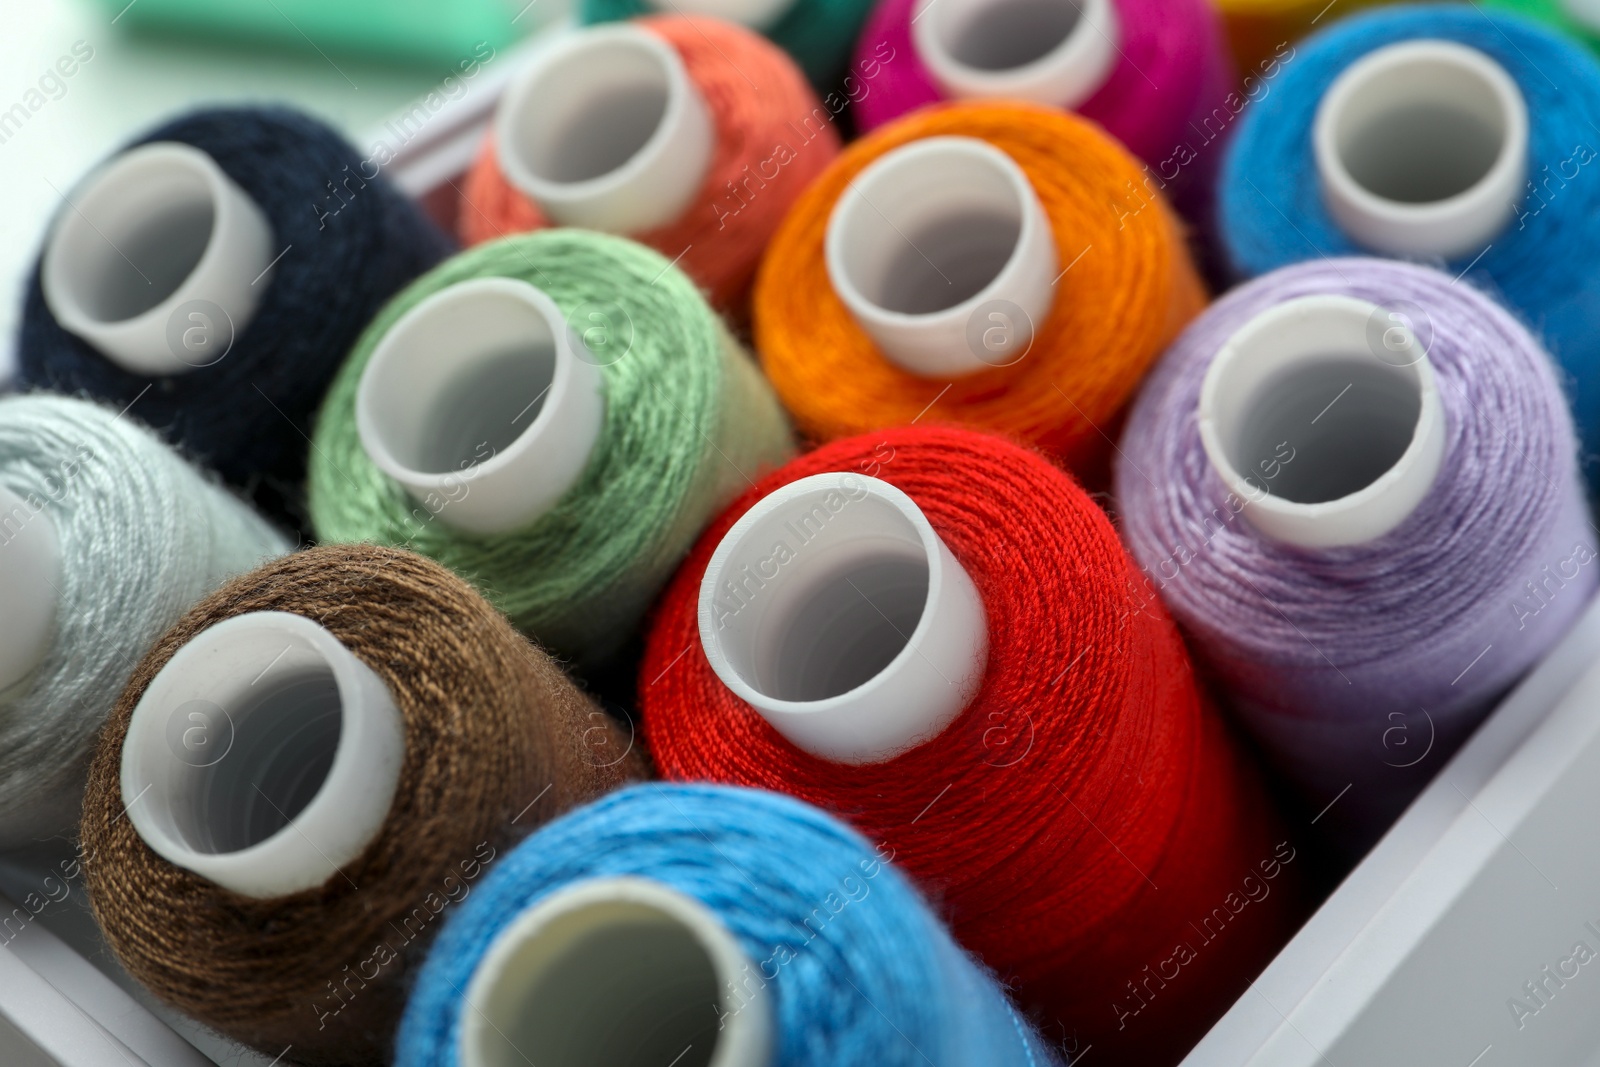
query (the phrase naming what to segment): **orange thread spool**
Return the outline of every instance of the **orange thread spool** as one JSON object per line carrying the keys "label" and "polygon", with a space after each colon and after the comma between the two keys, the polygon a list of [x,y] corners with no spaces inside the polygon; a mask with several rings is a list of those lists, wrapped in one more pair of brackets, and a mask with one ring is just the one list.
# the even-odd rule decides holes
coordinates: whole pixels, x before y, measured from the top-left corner
{"label": "orange thread spool", "polygon": [[[679,54],[690,78],[704,98],[715,128],[715,153],[695,202],[680,218],[665,226],[628,236],[676,260],[721,310],[737,310],[745,301],[763,250],[799,193],[838,156],[840,143],[833,112],[824,106],[791,59],[769,41],[741,27],[705,17],[665,16],[639,19],[638,25],[664,40]],[[500,169],[493,137],[487,138],[464,183],[457,233],[465,244],[472,244],[553,225],[536,203],[511,184]]]}
{"label": "orange thread spool", "polygon": [[[1146,371],[1207,300],[1175,215],[1145,182],[1140,163],[1097,126],[1075,115],[1018,103],[962,103],[927,108],[886,125],[850,146],[797,200],[769,248],[756,283],[753,306],[756,343],[763,367],[803,433],[823,441],[917,420],[960,424],[1022,438],[1055,455],[1091,481],[1101,481],[1118,418]],[[833,208],[860,172],[886,153],[910,142],[936,136],[965,136],[985,141],[1009,155],[1025,174],[1048,217],[1061,270],[1049,315],[1037,330],[1030,351],[1012,363],[951,380],[916,376],[887,359],[832,290],[824,256],[825,235]]]}

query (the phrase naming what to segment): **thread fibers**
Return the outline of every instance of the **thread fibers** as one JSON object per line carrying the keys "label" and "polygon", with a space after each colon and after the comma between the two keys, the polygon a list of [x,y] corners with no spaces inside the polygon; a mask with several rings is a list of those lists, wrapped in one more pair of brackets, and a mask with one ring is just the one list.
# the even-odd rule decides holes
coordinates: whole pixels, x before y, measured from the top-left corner
{"label": "thread fibers", "polygon": [[[1210,0],[1113,0],[1120,27],[1119,56],[1103,86],[1074,111],[1095,122],[1153,169],[1169,162],[1177,145],[1193,140],[1205,117],[1222,106],[1234,79],[1220,20]],[[946,99],[943,90],[920,59],[913,40],[912,21],[924,0],[882,0],[873,12],[856,48],[858,67],[888,46],[895,58],[884,64],[882,79],[857,104],[854,113],[863,130],[873,129],[917,108]],[[1168,195],[1188,218],[1196,218],[1212,194],[1218,153],[1212,152],[1178,171]]]}
{"label": "thread fibers", "polygon": [[[758,370],[683,274],[657,254],[626,239],[575,230],[552,230],[483,245],[454,257],[410,287],[376,318],[352,352],[329,393],[316,432],[308,494],[315,528],[325,542],[370,541],[407,546],[468,577],[523,629],[560,655],[591,665],[623,644],[704,525],[758,472],[784,462],[793,450],[787,422]],[[598,355],[605,389],[604,426],[584,474],[552,510],[513,535],[472,536],[448,527],[448,506],[434,515],[375,467],[361,447],[353,410],[360,375],[378,342],[403,313],[431,294],[467,278],[514,277],[541,288],[570,318],[587,307],[604,309],[612,347]]]}
{"label": "thread fibers", "polygon": [[[665,15],[641,20],[639,26],[663,39],[679,54],[690,79],[704,98],[714,126],[714,152],[699,194],[679,219],[651,231],[630,235],[675,261],[705,289],[719,310],[741,311],[763,251],[793,200],[839,153],[839,138],[832,116],[784,54],[754,33],[716,19]],[[463,241],[472,244],[552,225],[537,205],[511,185],[500,170],[496,143],[488,138],[464,184],[459,229]]]}
{"label": "thread fibers", "polygon": [[[1351,782],[1355,784],[1326,819],[1354,850],[1370,843],[1441,766],[1496,698],[1553,645],[1585,607],[1597,584],[1596,543],[1576,471],[1576,442],[1549,360],[1525,330],[1485,295],[1432,269],[1383,260],[1343,258],[1303,264],[1268,274],[1223,297],[1184,334],[1148,380],[1129,418],[1115,480],[1127,542],[1147,577],[1230,691],[1247,722],[1320,808]],[[1366,544],[1317,551],[1277,542],[1257,532],[1207,461],[1197,425],[1197,403],[1206,370],[1231,334],[1260,312],[1297,297],[1337,293],[1382,305],[1420,308],[1447,433],[1443,464],[1433,489],[1397,528]]]}
{"label": "thread fibers", "polygon": [[245,504],[204,476],[133,418],[88,401],[39,395],[0,398],[0,484],[22,499],[26,514],[1,516],[0,552],[24,522],[52,521],[62,555],[54,635],[44,659],[27,678],[0,695],[0,848],[73,832],[95,737],[141,655],[188,608],[227,579],[292,547]]}
{"label": "thread fibers", "polygon": [[[237,579],[194,607],[139,663],[99,742],[84,808],[81,838],[89,899],[109,945],[125,969],[167,1004],[217,1031],[275,1057],[291,1044],[296,1062],[346,1065],[387,1063],[406,985],[449,902],[464,897],[478,868],[553,816],[643,773],[642,756],[616,726],[462,580],[421,556],[374,546],[328,546],[301,551]],[[122,813],[119,766],[130,715],[153,677],[190,638],[222,620],[253,611],[287,611],[324,626],[385,682],[403,719],[406,747],[394,804],[382,829],[361,857],[315,889],[271,899],[245,898],[164,861],[144,844]]]}
{"label": "thread fibers", "polygon": [[239,331],[227,356],[210,366],[156,379],[128,372],[58,325],[44,302],[37,264],[27,287],[19,345],[19,387],[87,394],[121,408],[139,398],[138,415],[166,437],[252,495],[271,513],[297,518],[311,418],[342,358],[368,320],[395,291],[450,252],[451,242],[383,176],[365,178],[363,155],[320,121],[284,107],[198,109],[148,131],[127,147],[162,141],[185,143],[207,153],[264,211],[282,256],[251,321]]}
{"label": "thread fibers", "polygon": [[[663,779],[711,781],[783,791],[847,819],[858,831],[892,849],[900,866],[941,908],[959,942],[1019,988],[1022,1001],[1114,1062],[1176,1062],[1275,950],[1294,914],[1289,892],[1225,930],[1226,945],[1186,967],[1133,1024],[1119,1026],[1129,981],[1166,954],[1272,850],[1273,819],[1257,782],[1200,693],[1177,631],[1155,599],[1145,595],[1108,519],[1075,482],[1036,453],[970,430],[918,426],[834,442],[801,457],[756,484],[711,525],[662,598],[640,670],[643,729]],[[762,496],[798,478],[836,470],[879,477],[910,495],[971,577],[985,605],[990,649],[987,670],[975,699],[941,735],[885,763],[862,766],[835,765],[798,750],[721,684],[701,649],[697,613],[700,583],[711,554],[733,523]]]}
{"label": "thread fibers", "polygon": [[1245,113],[1224,162],[1218,216],[1226,255],[1235,273],[1247,277],[1318,256],[1358,255],[1364,251],[1337,228],[1322,200],[1310,133],[1322,94],[1344,69],[1376,48],[1411,39],[1442,39],[1478,49],[1502,66],[1519,87],[1529,107],[1529,189],[1506,228],[1487,245],[1450,262],[1432,264],[1489,292],[1523,319],[1561,365],[1578,424],[1591,485],[1600,475],[1592,457],[1600,453],[1600,273],[1587,252],[1600,240],[1600,170],[1592,165],[1600,146],[1594,130],[1600,123],[1600,67],[1583,47],[1523,18],[1460,4],[1422,4],[1373,10],[1345,20],[1301,44],[1295,61],[1285,64],[1275,89]]}
{"label": "thread fibers", "polygon": [[[764,34],[792,58],[818,93],[825,94],[838,87],[846,71],[852,47],[872,7],[871,0],[793,0],[792,4]],[[590,24],[633,19],[648,15],[655,7],[647,0],[580,0],[577,13],[580,23]]]}
{"label": "thread fibers", "polygon": [[[1124,203],[1129,189],[1142,180],[1139,165],[1126,151],[1089,122],[1070,114],[1020,103],[938,105],[902,118],[856,141],[798,200],[768,249],[754,299],[756,347],[768,376],[802,432],[822,441],[919,419],[960,424],[1019,437],[1055,455],[1080,474],[1103,469],[1110,447],[1100,429],[1113,426],[1147,368],[1207,300],[1174,218],[1158,194],[1147,192],[1135,203]],[[831,288],[823,248],[830,214],[862,169],[899,146],[936,135],[980,138],[1005,152],[1021,167],[1043,206],[1055,236],[1060,275],[1053,305],[1026,355],[1010,364],[949,381],[914,376],[884,357]]]}
{"label": "thread fibers", "polygon": [[[472,972],[498,933],[521,912],[561,889],[595,878],[635,875],[679,891],[707,906],[737,939],[752,965],[740,978],[769,997],[777,1030],[773,1067],[854,1064],[915,1067],[931,1063],[1024,1067],[1057,1067],[1061,1062],[1018,1016],[990,977],[955,945],[918,895],[867,841],[815,808],[770,793],[720,787],[651,785],[625,789],[556,821],[509,855],[447,926],[419,978],[399,1034],[400,1067],[457,1067],[463,1000]],[[732,987],[716,991],[737,1003]]]}

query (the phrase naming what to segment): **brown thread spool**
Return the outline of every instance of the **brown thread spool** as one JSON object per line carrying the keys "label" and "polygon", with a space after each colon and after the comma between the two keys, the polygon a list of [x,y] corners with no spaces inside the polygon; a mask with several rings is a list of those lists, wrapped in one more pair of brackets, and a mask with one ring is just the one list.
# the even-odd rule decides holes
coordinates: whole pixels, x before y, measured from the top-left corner
{"label": "brown thread spool", "polygon": [[[413,553],[367,545],[340,545],[299,552],[237,579],[197,605],[160,640],[135,671],[100,739],[85,800],[81,837],[89,896],[108,942],[123,966],[169,1005],[235,1039],[293,1063],[386,1063],[409,968],[417,964],[451,903],[464,898],[493,856],[552,817],[645,772],[629,736],[576,689],[549,657],[522,638],[480,595],[445,569]],[[259,612],[285,612],[317,623],[384,685],[403,730],[397,781],[377,834],[319,885],[271,896],[240,893],[163,858],[134,823],[177,815],[173,827],[211,818],[222,768],[234,757],[229,774],[268,795],[273,779],[252,753],[261,751],[261,710],[274,682],[245,681],[255,694],[213,724],[230,743],[213,761],[197,768],[173,745],[173,786],[126,798],[124,749],[136,711],[169,719],[165,738],[184,737],[189,706],[139,709],[141,700],[168,662],[201,634],[226,621]],[[196,838],[187,842],[203,860],[225,862],[300,832],[292,822],[236,852]],[[305,766],[306,747],[277,747],[280,777],[287,750]],[[338,691],[341,730],[351,726],[342,685]],[[280,813],[298,820],[316,801]],[[131,746],[150,735],[141,722]]]}

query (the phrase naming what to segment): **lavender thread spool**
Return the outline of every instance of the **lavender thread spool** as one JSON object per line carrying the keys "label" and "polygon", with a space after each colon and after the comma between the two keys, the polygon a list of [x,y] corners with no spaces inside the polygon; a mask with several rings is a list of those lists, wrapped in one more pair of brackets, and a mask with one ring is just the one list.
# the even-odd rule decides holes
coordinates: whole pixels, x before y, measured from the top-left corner
{"label": "lavender thread spool", "polygon": [[1352,850],[1371,843],[1462,741],[1497,698],[1563,634],[1597,587],[1596,539],[1577,474],[1577,440],[1549,356],[1513,317],[1471,287],[1429,267],[1352,257],[1304,263],[1268,274],[1224,297],[1186,331],[1147,381],[1130,414],[1116,476],[1128,543],[1150,582],[1210,662],[1248,725],[1305,793],[1312,812],[1327,807],[1332,834]]}

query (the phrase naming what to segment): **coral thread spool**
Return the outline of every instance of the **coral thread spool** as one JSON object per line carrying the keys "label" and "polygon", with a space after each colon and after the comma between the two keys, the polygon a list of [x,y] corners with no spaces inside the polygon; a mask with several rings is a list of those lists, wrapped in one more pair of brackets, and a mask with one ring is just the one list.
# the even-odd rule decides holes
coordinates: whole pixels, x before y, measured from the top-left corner
{"label": "coral thread spool", "polygon": [[572,34],[535,53],[497,106],[494,127],[495,155],[503,175],[557,224],[631,234],[664,226],[681,216],[702,184],[712,159],[715,132],[705,97],[690,78],[680,56],[666,41],[636,26],[621,23]]}
{"label": "coral thread spool", "polygon": [[722,310],[741,314],[760,256],[791,201],[839,152],[834,120],[786,56],[751,31],[709,18],[659,15],[636,22],[582,28],[535,51],[499,104],[493,130],[464,186],[459,228],[464,241],[476,243],[550,225],[580,226],[634,237],[682,266]]}

